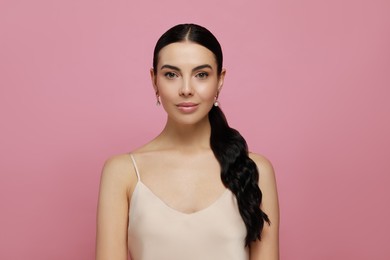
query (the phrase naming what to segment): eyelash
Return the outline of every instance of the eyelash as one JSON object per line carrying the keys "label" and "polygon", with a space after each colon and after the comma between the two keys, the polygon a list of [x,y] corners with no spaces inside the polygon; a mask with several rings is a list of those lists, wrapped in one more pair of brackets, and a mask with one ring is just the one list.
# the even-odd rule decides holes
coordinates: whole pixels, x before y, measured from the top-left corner
{"label": "eyelash", "polygon": [[[209,73],[205,72],[201,72],[197,74],[194,76],[200,79],[206,79],[209,75]],[[178,77],[176,73],[172,72],[166,72],[164,75],[165,77],[169,79],[174,79],[172,78]]]}
{"label": "eyelash", "polygon": [[166,72],[164,75],[165,77],[169,79],[174,79],[172,78],[177,77],[177,75],[175,73],[171,72]]}
{"label": "eyelash", "polygon": [[201,72],[199,73],[195,76],[201,79],[206,79],[207,78],[209,74],[206,72]]}

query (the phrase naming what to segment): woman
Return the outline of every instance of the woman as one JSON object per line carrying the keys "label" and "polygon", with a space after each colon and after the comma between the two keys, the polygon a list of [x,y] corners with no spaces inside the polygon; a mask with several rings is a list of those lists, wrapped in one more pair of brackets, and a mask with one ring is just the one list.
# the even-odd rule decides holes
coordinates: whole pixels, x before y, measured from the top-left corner
{"label": "woman", "polygon": [[192,24],[181,24],[170,29],[159,39],[154,50],[153,67],[150,72],[158,104],[162,104],[167,114],[167,121],[164,129],[156,138],[130,154],[115,156],[107,161],[104,167],[101,179],[97,223],[97,238],[96,259],[127,259],[128,251],[133,260],[217,260],[221,259],[248,260],[273,260],[279,258],[278,239],[279,212],[275,179],[272,166],[263,156],[248,152],[245,141],[237,131],[229,127],[219,105],[218,97],[222,87],[226,71],[222,66],[222,51],[217,39],[205,28]]}

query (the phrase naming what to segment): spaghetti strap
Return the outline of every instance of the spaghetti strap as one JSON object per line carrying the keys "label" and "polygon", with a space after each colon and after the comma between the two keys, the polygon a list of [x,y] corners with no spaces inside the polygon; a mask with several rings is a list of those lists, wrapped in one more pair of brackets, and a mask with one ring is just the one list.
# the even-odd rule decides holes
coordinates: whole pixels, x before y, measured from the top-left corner
{"label": "spaghetti strap", "polygon": [[136,172],[137,177],[138,181],[141,181],[139,171],[135,160],[132,154],[130,154],[131,159]]}

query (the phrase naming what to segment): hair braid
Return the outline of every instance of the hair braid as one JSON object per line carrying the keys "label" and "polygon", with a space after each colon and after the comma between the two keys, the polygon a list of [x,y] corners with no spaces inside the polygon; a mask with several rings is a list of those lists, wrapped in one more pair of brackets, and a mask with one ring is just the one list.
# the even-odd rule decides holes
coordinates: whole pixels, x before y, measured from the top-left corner
{"label": "hair braid", "polygon": [[238,131],[230,127],[222,111],[219,107],[213,107],[209,113],[209,118],[211,126],[211,133],[210,142],[211,148],[221,167],[221,177],[223,184],[233,192],[237,199],[240,214],[246,226],[247,234],[245,241],[247,247],[251,242],[261,238],[261,232],[265,222],[270,223],[268,216],[260,209],[262,194],[258,186],[259,174],[257,167],[253,160],[249,158],[247,144],[245,140]]}

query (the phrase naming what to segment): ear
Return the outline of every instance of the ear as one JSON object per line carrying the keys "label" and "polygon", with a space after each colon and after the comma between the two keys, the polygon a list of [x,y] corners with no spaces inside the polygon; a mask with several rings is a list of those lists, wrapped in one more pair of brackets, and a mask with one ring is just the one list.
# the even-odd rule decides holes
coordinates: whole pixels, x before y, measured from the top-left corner
{"label": "ear", "polygon": [[219,76],[218,83],[218,89],[217,96],[218,96],[223,86],[224,80],[226,73],[226,69],[222,69],[222,70]]}
{"label": "ear", "polygon": [[152,85],[157,96],[158,94],[158,89],[156,79],[157,81],[156,76],[154,72],[154,69],[152,68],[150,69],[150,73],[152,84]]}

